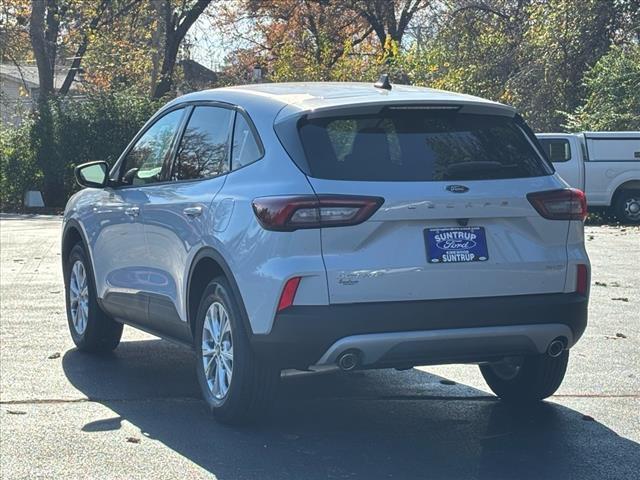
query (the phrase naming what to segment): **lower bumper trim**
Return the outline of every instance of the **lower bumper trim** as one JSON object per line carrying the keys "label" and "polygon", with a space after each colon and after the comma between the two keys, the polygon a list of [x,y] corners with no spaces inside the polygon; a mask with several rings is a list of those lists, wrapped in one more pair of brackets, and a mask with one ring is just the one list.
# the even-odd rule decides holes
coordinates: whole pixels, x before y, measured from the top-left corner
{"label": "lower bumper trim", "polygon": [[[557,335],[566,337],[570,345],[578,341],[587,326],[588,297],[575,293],[558,293],[477,298],[320,305],[295,305],[277,313],[270,334],[251,335],[252,346],[256,354],[285,368],[305,369],[317,363],[332,347],[355,337],[370,339],[388,338],[397,335],[415,334],[421,338],[437,338],[428,332],[440,332],[439,342],[426,340],[430,351],[442,350],[441,354],[435,355],[433,362],[454,363],[465,361],[476,361],[477,355],[466,356],[461,355],[466,351],[472,354],[482,345],[487,343],[486,336],[463,341],[460,332],[467,330],[494,332],[503,332],[502,327],[512,327],[514,332],[521,328],[540,326],[544,331],[550,324],[566,327]],[[408,365],[412,360],[408,355],[414,351],[410,343],[388,351],[377,363],[404,355]],[[516,343],[527,351],[531,350],[526,336],[516,335]],[[446,348],[455,348],[458,353],[447,362]],[[502,337],[501,342],[513,343],[512,339]],[[445,332],[458,340],[446,340]],[[374,336],[384,333],[384,337]],[[494,328],[498,330],[481,330]]]}
{"label": "lower bumper trim", "polygon": [[339,340],[332,345],[312,368],[334,365],[341,354],[347,351],[355,351],[359,353],[361,366],[365,367],[406,364],[453,363],[468,361],[477,361],[513,355],[540,354],[546,352],[548,346],[554,339],[561,337],[565,342],[568,349],[574,344],[573,335],[570,328],[561,324],[545,324],[543,325],[528,325],[470,328],[422,331],[381,333],[348,336]]}

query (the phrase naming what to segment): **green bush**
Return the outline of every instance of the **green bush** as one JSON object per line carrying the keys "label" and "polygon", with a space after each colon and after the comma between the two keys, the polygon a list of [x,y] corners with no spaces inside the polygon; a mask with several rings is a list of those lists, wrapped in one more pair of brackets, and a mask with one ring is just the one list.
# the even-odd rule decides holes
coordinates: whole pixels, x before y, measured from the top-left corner
{"label": "green bush", "polygon": [[19,127],[14,127],[0,124],[0,207],[1,211],[19,209],[22,204],[22,199],[25,191],[32,189],[39,190],[41,186],[41,175],[36,164],[34,152],[31,147],[30,136],[33,122],[28,120]]}
{"label": "green bush", "polygon": [[28,189],[42,190],[47,208],[63,207],[68,199],[78,188],[73,177],[73,169],[78,164],[93,160],[105,160],[112,165],[135,134],[149,117],[161,106],[161,101],[151,99],[129,91],[120,91],[92,95],[81,98],[53,98],[39,109],[34,118],[17,128],[3,127],[2,133],[0,174],[2,178],[2,209],[16,209],[21,205],[24,191]]}
{"label": "green bush", "polygon": [[585,75],[585,84],[587,95],[584,103],[569,115],[566,127],[573,131],[591,131],[640,130],[640,45],[631,45],[623,48],[615,46],[594,65]]}

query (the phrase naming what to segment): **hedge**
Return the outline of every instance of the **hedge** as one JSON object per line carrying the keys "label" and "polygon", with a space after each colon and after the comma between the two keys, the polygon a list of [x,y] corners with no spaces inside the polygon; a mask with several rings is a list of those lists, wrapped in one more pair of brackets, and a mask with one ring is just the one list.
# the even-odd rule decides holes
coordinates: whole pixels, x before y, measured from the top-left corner
{"label": "hedge", "polygon": [[21,209],[24,192],[28,190],[39,190],[43,192],[46,207],[62,208],[68,199],[78,188],[73,178],[73,169],[78,164],[93,160],[104,160],[113,164],[127,144],[144,123],[161,105],[162,101],[154,100],[126,90],[89,96],[81,98],[53,98],[43,105],[18,127],[3,125],[0,129],[0,203],[3,211]]}

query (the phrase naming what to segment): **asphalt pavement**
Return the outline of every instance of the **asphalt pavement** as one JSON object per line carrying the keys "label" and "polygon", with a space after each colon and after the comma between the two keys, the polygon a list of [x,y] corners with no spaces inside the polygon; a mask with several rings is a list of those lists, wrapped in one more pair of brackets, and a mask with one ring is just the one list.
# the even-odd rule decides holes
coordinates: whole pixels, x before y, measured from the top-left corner
{"label": "asphalt pavement", "polygon": [[60,217],[1,215],[0,220],[0,478],[124,478],[315,479],[463,478],[476,479],[615,479],[640,479],[640,266],[640,229],[631,227],[587,227],[587,246],[593,265],[589,328],[572,352],[567,377],[556,395],[535,407],[514,411],[492,396],[475,365],[418,368],[402,372],[389,370],[343,374],[305,375],[284,377],[274,413],[260,425],[235,429],[217,424],[207,413],[198,391],[193,355],[185,349],[126,327],[122,343],[113,354],[95,357],[76,351],[67,330],[59,252]]}

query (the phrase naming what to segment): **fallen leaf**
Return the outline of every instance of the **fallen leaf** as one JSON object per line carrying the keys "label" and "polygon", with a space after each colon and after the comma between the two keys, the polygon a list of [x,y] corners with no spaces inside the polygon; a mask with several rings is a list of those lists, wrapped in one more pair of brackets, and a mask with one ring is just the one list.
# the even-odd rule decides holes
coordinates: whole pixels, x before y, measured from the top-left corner
{"label": "fallen leaf", "polygon": [[629,302],[629,299],[626,297],[615,297],[617,298],[612,298],[612,300],[617,301]]}
{"label": "fallen leaf", "polygon": [[16,415],[25,415],[26,413],[25,411],[15,410],[7,410],[8,415],[9,414]]}
{"label": "fallen leaf", "polygon": [[595,284],[596,286],[600,286],[607,287],[607,284],[603,282],[596,281]]}
{"label": "fallen leaf", "polygon": [[627,336],[622,333],[616,333],[616,335],[615,333],[616,337],[621,338],[627,338]]}
{"label": "fallen leaf", "polygon": [[59,352],[56,352],[48,356],[48,359],[56,359],[61,357],[59,356],[61,356]]}
{"label": "fallen leaf", "polygon": [[445,379],[441,379],[440,382],[441,384],[448,385],[455,385],[456,383],[456,382],[451,380]]}
{"label": "fallen leaf", "polygon": [[137,444],[141,442],[140,438],[134,437],[127,437],[126,440],[128,443],[132,443]]}

